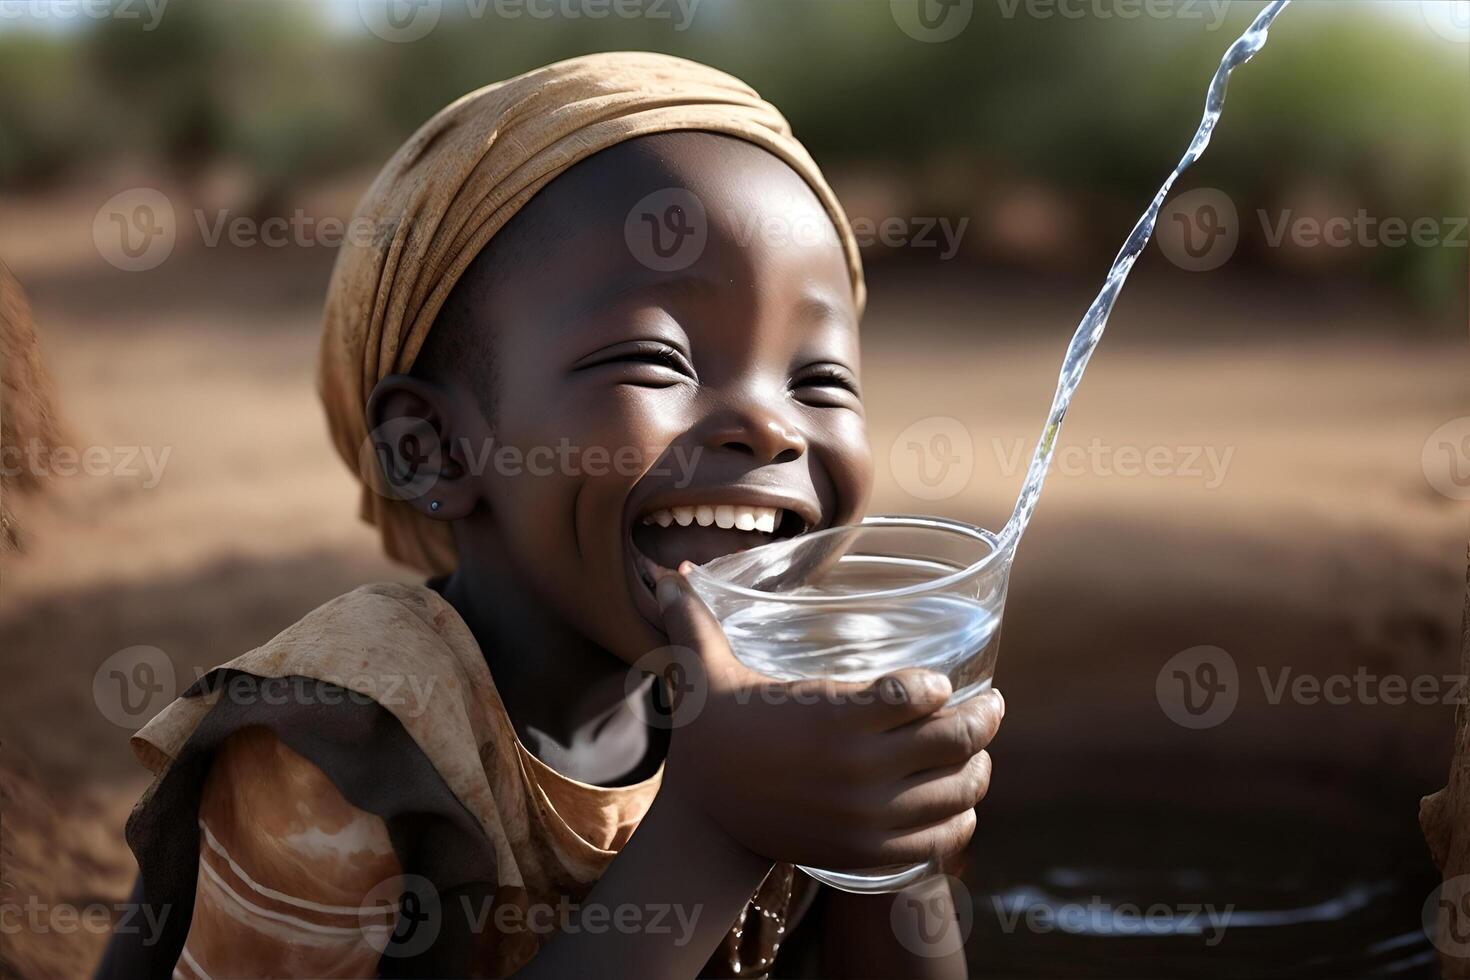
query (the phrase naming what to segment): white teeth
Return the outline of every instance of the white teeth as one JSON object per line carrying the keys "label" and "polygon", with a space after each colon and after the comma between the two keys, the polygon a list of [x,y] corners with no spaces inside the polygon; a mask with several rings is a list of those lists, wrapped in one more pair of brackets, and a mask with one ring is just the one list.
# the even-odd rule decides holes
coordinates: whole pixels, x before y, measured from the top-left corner
{"label": "white teeth", "polygon": [[693,506],[678,506],[651,512],[641,519],[641,524],[668,527],[676,523],[680,526],[695,524],[702,527],[717,526],[724,529],[753,530],[769,534],[774,533],[783,515],[783,510],[776,508],[742,505],[697,505]]}

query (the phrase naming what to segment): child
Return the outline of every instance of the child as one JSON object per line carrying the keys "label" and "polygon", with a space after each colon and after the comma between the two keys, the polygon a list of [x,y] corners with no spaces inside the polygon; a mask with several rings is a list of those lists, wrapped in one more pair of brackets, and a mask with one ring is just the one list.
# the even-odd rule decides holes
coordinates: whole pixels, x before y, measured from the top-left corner
{"label": "child", "polygon": [[[162,944],[143,953],[115,948],[103,970],[182,976],[760,976],[771,969],[779,946],[806,911],[813,885],[790,864],[862,869],[955,855],[967,844],[990,775],[986,746],[1004,710],[997,693],[948,710],[945,678],[906,670],[867,686],[819,682],[776,686],[740,665],[678,571],[687,563],[860,518],[872,475],[856,372],[863,285],[855,243],[836,199],[782,117],[742,83],[710,68],[658,54],[618,53],[571,59],[465,96],[430,121],[389,162],[358,211],[375,233],[339,256],[326,307],[320,382],[335,443],[366,481],[364,508],[392,555],[435,576],[427,586],[370,585],[325,604],[267,644],[216,670],[137,735],[134,747],[158,777],[128,823],[144,902],[172,910]],[[825,974],[964,975],[963,953],[934,958],[904,947],[890,922],[894,898],[834,895],[823,911]],[[668,705],[657,677],[678,661],[682,699]]]}

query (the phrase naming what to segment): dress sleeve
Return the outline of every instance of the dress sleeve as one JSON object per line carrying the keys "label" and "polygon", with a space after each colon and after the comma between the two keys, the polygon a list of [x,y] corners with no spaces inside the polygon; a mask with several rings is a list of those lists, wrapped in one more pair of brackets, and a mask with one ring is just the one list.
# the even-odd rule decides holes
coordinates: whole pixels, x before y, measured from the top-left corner
{"label": "dress sleeve", "polygon": [[284,744],[268,729],[254,726],[231,735],[219,749],[204,784],[199,811],[199,868],[192,922],[174,974],[190,980],[230,977],[371,977],[398,924],[403,873],[384,820],[349,803],[322,770]]}
{"label": "dress sleeve", "polygon": [[100,980],[180,977],[467,976],[484,956],[483,918],[460,913],[481,910],[498,898],[495,846],[407,731],[387,708],[331,684],[297,676],[264,678],[238,671],[219,671],[214,677],[220,696],[135,807],[126,834],[140,869],[132,900],[158,925],[154,931],[115,932],[95,976]]}

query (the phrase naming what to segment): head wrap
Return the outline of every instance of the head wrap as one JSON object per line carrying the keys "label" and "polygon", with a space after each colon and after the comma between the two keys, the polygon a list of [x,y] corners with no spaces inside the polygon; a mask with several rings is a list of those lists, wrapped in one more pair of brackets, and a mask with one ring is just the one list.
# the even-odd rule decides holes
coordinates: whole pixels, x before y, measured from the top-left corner
{"label": "head wrap", "polygon": [[382,377],[409,371],[453,285],[485,245],[541,188],[570,166],[602,150],[635,137],[669,131],[705,131],[733,136],[761,146],[787,163],[810,185],[834,222],[845,253],[857,308],[863,309],[864,287],[856,240],[834,194],[782,115],[737,78],[695,62],[653,53],[617,52],[580,57],[547,66],[467,94],[435,115],[389,160],[359,206],[352,227],[371,229],[371,236],[351,235],[337,258],[325,306],[319,385],[334,445],[363,482],[361,517],[379,527],[388,556],[433,574],[453,570],[457,557],[447,523],[428,519],[406,502],[384,494],[367,445],[366,401]]}

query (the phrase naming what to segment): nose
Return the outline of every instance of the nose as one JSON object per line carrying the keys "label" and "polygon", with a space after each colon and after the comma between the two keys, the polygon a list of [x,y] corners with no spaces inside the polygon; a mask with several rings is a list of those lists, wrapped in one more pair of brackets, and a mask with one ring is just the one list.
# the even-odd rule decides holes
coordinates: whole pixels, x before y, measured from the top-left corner
{"label": "nose", "polygon": [[701,427],[699,443],[709,448],[727,450],[751,456],[758,465],[791,462],[805,454],[808,444],[804,436],[777,412],[753,406],[718,411],[704,421]]}

